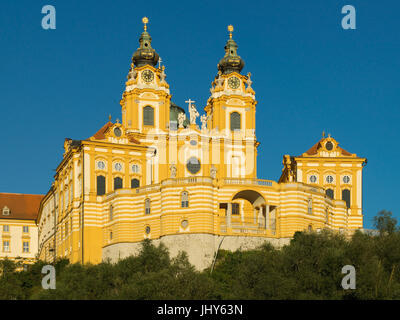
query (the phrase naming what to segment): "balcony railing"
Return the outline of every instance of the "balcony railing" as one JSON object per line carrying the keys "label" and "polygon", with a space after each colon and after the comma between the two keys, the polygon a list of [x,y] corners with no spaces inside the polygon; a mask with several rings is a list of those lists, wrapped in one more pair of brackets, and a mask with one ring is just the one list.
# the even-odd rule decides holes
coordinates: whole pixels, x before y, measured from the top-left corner
{"label": "balcony railing", "polygon": [[275,219],[270,219],[267,227],[265,224],[265,221],[258,221],[258,219],[248,219],[242,220],[239,216],[238,220],[232,220],[229,227],[225,217],[220,217],[220,232],[223,234],[228,233],[244,235],[244,234],[253,235],[259,235],[274,236],[276,231],[275,226]]}
{"label": "balcony railing", "polygon": [[247,185],[266,186],[271,186],[273,185],[273,181],[269,180],[255,179],[247,179],[233,178],[223,179],[224,184],[237,185]]}
{"label": "balcony railing", "polygon": [[180,185],[185,184],[207,183],[210,183],[210,185],[213,181],[213,179],[209,177],[186,177],[188,178],[183,178],[169,179],[163,180],[161,184],[164,185],[172,185],[176,184]]}

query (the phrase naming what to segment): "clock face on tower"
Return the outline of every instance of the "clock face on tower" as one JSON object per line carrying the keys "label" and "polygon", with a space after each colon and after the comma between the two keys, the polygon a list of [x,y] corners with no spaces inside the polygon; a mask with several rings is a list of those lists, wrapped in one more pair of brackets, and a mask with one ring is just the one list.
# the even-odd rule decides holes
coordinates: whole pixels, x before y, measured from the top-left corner
{"label": "clock face on tower", "polygon": [[144,70],[141,74],[142,79],[146,82],[148,82],[148,83],[153,81],[154,77],[154,73],[150,70]]}
{"label": "clock face on tower", "polygon": [[240,83],[240,81],[238,77],[234,76],[228,79],[228,83],[229,87],[233,89],[237,89],[239,87]]}

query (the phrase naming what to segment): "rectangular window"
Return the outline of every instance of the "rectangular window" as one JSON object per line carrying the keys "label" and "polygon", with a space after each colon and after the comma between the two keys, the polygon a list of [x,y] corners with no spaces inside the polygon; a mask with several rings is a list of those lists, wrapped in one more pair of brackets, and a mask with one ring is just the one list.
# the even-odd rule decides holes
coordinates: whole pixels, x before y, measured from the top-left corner
{"label": "rectangular window", "polygon": [[146,199],[145,202],[145,214],[149,214],[151,213],[150,204],[150,199]]}
{"label": "rectangular window", "polygon": [[312,199],[308,199],[308,214],[312,214]]}
{"label": "rectangular window", "polygon": [[23,251],[24,253],[28,253],[29,251],[29,242],[23,242]]}
{"label": "rectangular window", "polygon": [[239,203],[232,203],[232,215],[239,215],[240,213],[239,207]]}
{"label": "rectangular window", "polygon": [[24,233],[28,233],[29,231],[29,227],[27,226],[23,226],[23,231]]}
{"label": "rectangular window", "polygon": [[5,252],[9,252],[10,250],[10,245],[9,241],[3,241],[3,251]]}
{"label": "rectangular window", "polygon": [[9,225],[4,225],[3,228],[3,232],[9,232]]}

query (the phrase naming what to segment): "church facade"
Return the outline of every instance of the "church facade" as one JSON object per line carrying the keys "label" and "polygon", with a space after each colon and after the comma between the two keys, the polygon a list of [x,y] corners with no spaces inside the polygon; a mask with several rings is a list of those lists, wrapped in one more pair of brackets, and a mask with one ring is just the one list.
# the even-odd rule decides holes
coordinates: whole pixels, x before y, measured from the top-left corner
{"label": "church facade", "polygon": [[185,250],[191,262],[201,269],[210,266],[218,249],[253,248],[265,242],[270,242],[278,246],[288,242],[296,231],[330,229],[349,233],[363,227],[362,198],[362,170],[367,160],[346,151],[330,136],[324,137],[300,157],[284,156],[282,174],[279,181],[258,179],[257,174],[256,102],[250,74],[241,74],[244,62],[237,52],[238,47],[232,37],[233,27],[229,26],[229,38],[225,46],[225,55],[218,64],[218,75],[213,79],[204,115],[200,115],[192,100],[188,100],[189,114],[171,101],[170,85],[166,80],[165,67],[160,65],[158,53],[152,48],[150,35],[147,31],[147,18],[143,18],[144,30],[139,39],[139,47],[134,54],[121,101],[122,121],[108,122],[90,138],[83,140],[66,139],[64,156],[57,168],[53,184],[41,202],[37,221],[39,234],[39,259],[51,261],[56,257],[68,257],[71,262],[98,263],[107,259],[114,261],[138,252],[141,240],[148,239],[166,244],[172,255]]}

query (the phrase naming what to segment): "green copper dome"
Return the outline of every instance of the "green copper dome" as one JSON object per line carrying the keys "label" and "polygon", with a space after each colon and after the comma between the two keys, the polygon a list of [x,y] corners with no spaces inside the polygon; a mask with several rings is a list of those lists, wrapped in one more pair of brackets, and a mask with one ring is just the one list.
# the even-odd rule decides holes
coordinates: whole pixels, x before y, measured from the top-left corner
{"label": "green copper dome", "polygon": [[148,20],[147,18],[143,18],[144,27],[144,31],[141,35],[139,40],[140,46],[133,55],[132,61],[136,67],[141,67],[147,65],[155,66],[159,60],[159,56],[156,52],[151,46],[152,39],[150,35],[147,31],[147,25]]}
{"label": "green copper dome", "polygon": [[232,34],[233,28],[232,26],[228,26],[228,30],[230,31],[230,37],[227,42],[224,48],[225,50],[225,55],[220,61],[218,65],[218,70],[219,70],[224,74],[228,74],[232,72],[235,72],[240,73],[244,66],[244,62],[241,58],[241,57],[237,55],[237,50],[238,46],[234,40],[232,38]]}

